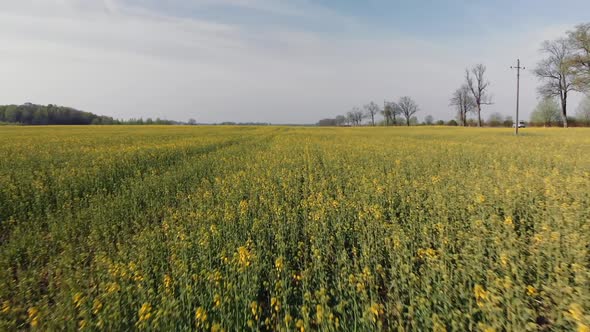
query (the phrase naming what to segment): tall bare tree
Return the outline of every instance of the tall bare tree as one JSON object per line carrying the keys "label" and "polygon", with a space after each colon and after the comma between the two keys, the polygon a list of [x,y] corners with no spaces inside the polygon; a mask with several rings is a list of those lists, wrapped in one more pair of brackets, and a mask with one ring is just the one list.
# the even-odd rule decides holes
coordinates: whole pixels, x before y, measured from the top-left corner
{"label": "tall bare tree", "polygon": [[354,114],[352,110],[346,113],[346,120],[348,125],[354,126],[355,124]]}
{"label": "tall bare tree", "polygon": [[351,111],[347,112],[347,118],[350,123],[354,126],[360,126],[365,115],[361,109],[357,107],[354,107]]}
{"label": "tall bare tree", "polygon": [[380,112],[380,108],[376,103],[372,102],[369,103],[364,106],[365,113],[367,116],[367,117],[371,119],[371,122],[372,126],[375,126],[375,115],[376,115]]}
{"label": "tall bare tree", "polygon": [[357,125],[362,125],[362,121],[366,116],[364,112],[358,107],[355,107],[355,117],[357,121]]}
{"label": "tall bare tree", "polygon": [[386,124],[386,126],[390,126],[390,124],[394,124],[395,122],[394,120],[393,122],[394,112],[394,108],[393,108],[391,103],[386,102],[385,101],[383,110],[381,112],[385,120]]}
{"label": "tall bare tree", "polygon": [[567,104],[569,92],[577,90],[574,83],[575,73],[569,61],[572,55],[572,50],[569,43],[566,39],[556,39],[558,40],[544,42],[540,51],[547,57],[538,63],[535,73],[543,83],[538,89],[539,93],[544,97],[559,97],[561,108],[561,114],[564,128],[568,126],[567,115]]}
{"label": "tall bare tree", "polygon": [[356,126],[360,125],[362,118],[362,117],[363,116],[359,117],[359,112],[362,116],[362,113],[357,107],[354,107],[351,111],[347,112],[347,119],[352,126]]}
{"label": "tall bare tree", "polygon": [[478,120],[478,127],[482,127],[482,122],[481,113],[482,105],[490,105],[492,102],[487,90],[490,84],[490,82],[485,79],[486,66],[482,64],[477,64],[470,69],[466,69],[466,84],[470,91],[473,97],[475,103]]}
{"label": "tall bare tree", "polygon": [[394,102],[385,102],[384,109],[383,107],[382,114],[386,121],[386,125],[396,125],[397,123],[397,115],[399,115],[399,108],[398,108],[396,103]]}
{"label": "tall bare tree", "polygon": [[569,61],[574,74],[574,83],[579,91],[590,91],[590,23],[578,25],[573,31],[568,31],[568,41],[572,50],[572,54]]}
{"label": "tall bare tree", "polygon": [[405,116],[407,126],[410,126],[410,121],[413,115],[418,112],[419,109],[417,104],[409,97],[405,96],[400,98],[399,102],[396,104],[399,111],[401,115]]}
{"label": "tall bare tree", "polygon": [[470,89],[466,84],[464,84],[454,92],[452,97],[450,101],[450,105],[456,107],[457,111],[457,116],[462,126],[467,126],[467,116],[469,112],[474,112],[475,108],[475,102]]}

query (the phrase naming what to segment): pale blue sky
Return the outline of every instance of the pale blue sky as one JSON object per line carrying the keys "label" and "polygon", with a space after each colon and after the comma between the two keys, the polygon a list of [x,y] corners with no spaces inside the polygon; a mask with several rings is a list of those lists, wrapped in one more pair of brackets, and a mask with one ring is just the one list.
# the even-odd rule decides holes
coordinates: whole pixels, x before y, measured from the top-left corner
{"label": "pale blue sky", "polygon": [[[0,73],[0,103],[56,103],[116,117],[156,117],[183,120],[193,117],[202,122],[239,121],[258,121],[278,123],[313,123],[321,118],[334,116],[371,101],[394,100],[404,95],[412,96],[421,106],[420,119],[429,114],[438,119],[451,119],[455,113],[448,105],[449,96],[462,82],[465,67],[481,62],[487,65],[495,104],[484,110],[484,117],[495,111],[508,115],[514,110],[514,74],[509,68],[518,56],[531,69],[539,59],[538,48],[543,40],[560,37],[575,25],[589,20],[590,4],[586,1],[496,1],[272,0],[1,0],[0,6]],[[523,112],[526,117],[536,102],[536,81],[531,72],[524,72],[522,90]],[[574,96],[571,107],[573,113],[579,98]]]}

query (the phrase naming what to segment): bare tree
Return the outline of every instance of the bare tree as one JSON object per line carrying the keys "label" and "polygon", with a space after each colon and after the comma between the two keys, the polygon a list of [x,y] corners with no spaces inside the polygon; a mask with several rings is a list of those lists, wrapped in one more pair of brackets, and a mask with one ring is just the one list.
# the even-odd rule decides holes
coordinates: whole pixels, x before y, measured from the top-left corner
{"label": "bare tree", "polygon": [[392,103],[386,102],[385,101],[383,110],[381,112],[385,120],[386,124],[387,127],[391,124],[395,124],[395,121],[393,120],[395,117],[394,113],[394,109]]}
{"label": "bare tree", "polygon": [[424,123],[427,125],[433,125],[434,123],[434,117],[431,115],[427,115],[425,118]]}
{"label": "bare tree", "polygon": [[351,111],[347,112],[347,116],[346,114],[347,119],[351,125],[356,126],[357,126],[361,125],[364,115],[363,111],[359,108],[358,107],[354,107]]}
{"label": "bare tree", "polygon": [[478,64],[470,69],[466,69],[466,84],[469,89],[470,90],[474,100],[478,117],[478,127],[482,127],[481,111],[482,105],[487,105],[491,104],[491,98],[492,97],[488,96],[487,89],[491,83],[485,79],[486,67],[482,64]]}
{"label": "bare tree", "polygon": [[572,54],[569,60],[569,63],[574,73],[574,83],[579,91],[580,90],[590,91],[590,23],[587,23],[576,26],[575,30],[568,32],[568,42],[572,50]]}
{"label": "bare tree", "polygon": [[391,119],[391,106],[386,103],[385,103],[384,107],[381,111],[381,113],[385,120],[385,125],[388,126],[390,125]]}
{"label": "bare tree", "polygon": [[370,103],[364,106],[364,107],[367,117],[371,119],[371,122],[372,126],[375,126],[375,115],[376,115],[380,112],[380,108],[376,103],[372,102],[370,102]]}
{"label": "bare tree", "polygon": [[362,120],[365,118],[365,114],[360,108],[356,107],[354,109],[355,114],[355,118],[357,122],[357,126],[358,124],[359,126],[362,124]]}
{"label": "bare tree", "polygon": [[399,115],[399,109],[396,104],[397,103],[391,102],[385,102],[384,108],[382,112],[383,115],[386,121],[387,126],[388,125],[396,125],[397,123],[397,115]]}
{"label": "bare tree", "polygon": [[355,124],[354,118],[354,114],[353,111],[350,111],[346,113],[346,118],[347,124],[351,125],[351,126]]}
{"label": "bare tree", "polygon": [[462,126],[467,126],[467,117],[468,113],[473,112],[476,108],[474,99],[468,86],[464,84],[454,92],[453,96],[450,101],[450,105],[456,107],[457,111],[457,116]]}
{"label": "bare tree", "polygon": [[574,81],[575,76],[569,60],[572,55],[571,47],[566,39],[558,39],[554,41],[545,41],[540,51],[548,57],[540,62],[535,70],[535,73],[543,83],[538,90],[543,97],[559,97],[561,108],[561,114],[564,128],[568,126],[567,117],[567,104],[569,91],[576,91]]}
{"label": "bare tree", "polygon": [[418,112],[418,107],[416,103],[409,97],[405,96],[400,98],[399,102],[397,103],[397,107],[399,110],[400,114],[404,116],[405,117],[407,126],[410,126],[411,119],[414,114]]}

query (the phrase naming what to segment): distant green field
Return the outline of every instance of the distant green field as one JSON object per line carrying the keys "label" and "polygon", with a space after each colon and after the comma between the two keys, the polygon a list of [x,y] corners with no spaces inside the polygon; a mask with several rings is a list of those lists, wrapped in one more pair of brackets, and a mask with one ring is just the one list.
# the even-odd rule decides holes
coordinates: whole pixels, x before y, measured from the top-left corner
{"label": "distant green field", "polygon": [[2,126],[0,134],[0,330],[206,330],[217,331],[266,330],[319,330],[508,331],[567,330],[590,331],[590,129],[524,129],[518,138],[508,129],[442,128],[332,128],[148,126],[26,127]]}

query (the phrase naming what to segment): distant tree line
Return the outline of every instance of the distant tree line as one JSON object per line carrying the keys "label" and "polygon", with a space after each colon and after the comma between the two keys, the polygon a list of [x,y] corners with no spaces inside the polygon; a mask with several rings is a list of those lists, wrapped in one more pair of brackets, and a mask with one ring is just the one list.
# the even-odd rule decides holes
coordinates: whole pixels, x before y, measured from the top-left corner
{"label": "distant tree line", "polygon": [[21,105],[0,105],[0,122],[24,124],[25,125],[87,125],[95,123],[98,124],[112,124],[115,120],[112,118],[78,110],[70,107],[58,106],[50,104],[46,106],[28,103]]}
{"label": "distant tree line", "polygon": [[[163,125],[184,124],[181,122],[167,120],[147,118],[148,119],[138,118],[134,118],[127,120],[120,120],[110,117],[97,115],[93,113],[78,110],[74,108],[49,104],[50,105],[38,105],[30,103],[26,103],[22,105],[0,105],[0,123],[18,124],[25,125],[114,125],[118,124],[133,125]],[[195,124],[197,122],[190,123],[191,119],[188,124]]]}
{"label": "distant tree line", "polygon": [[[148,118],[144,120],[143,118],[132,118],[128,120],[116,120],[112,123],[105,123],[107,124],[111,124],[134,125],[179,125],[186,124],[193,125],[195,124],[180,122],[178,121],[168,120],[157,118],[156,119]],[[92,123],[95,124],[106,124],[104,123]]]}
{"label": "distant tree line", "polygon": [[[405,96],[400,98],[398,102],[384,102],[383,108],[371,101],[362,108],[355,107],[344,115],[339,115],[334,118],[328,118],[320,120],[317,124],[319,126],[359,126],[363,125],[363,120],[367,119],[370,126],[383,125],[381,126],[418,125],[418,120],[415,115],[419,110],[417,103],[411,97]],[[382,122],[376,121],[376,116],[380,114],[384,119]]]}
{"label": "distant tree line", "polygon": [[[552,41],[545,41],[540,50],[544,56],[533,72],[542,82],[538,89],[540,102],[532,113],[528,125],[539,126],[590,126],[590,22],[576,26],[563,37]],[[456,111],[456,119],[446,122],[441,120],[435,121],[432,116],[426,116],[422,125],[446,125],[508,127],[515,125],[512,117],[505,117],[498,113],[491,114],[486,121],[483,112],[485,106],[493,104],[490,91],[490,82],[486,77],[486,65],[477,64],[465,70],[463,84],[451,95],[450,104]],[[356,107],[344,115],[320,120],[318,126],[341,126],[380,125],[389,126],[404,125],[408,126],[419,124],[415,116],[419,109],[416,103],[409,97],[402,97],[397,103],[385,102],[383,108],[372,102],[362,108]],[[568,102],[571,92],[585,93],[586,97],[579,106],[574,117],[568,111]],[[383,115],[383,121],[379,122],[374,119],[377,114]]]}
{"label": "distant tree line", "polygon": [[270,123],[262,122],[238,122],[224,121],[226,122],[222,122],[214,124],[215,125],[219,125],[238,126],[267,126],[271,125]]}

